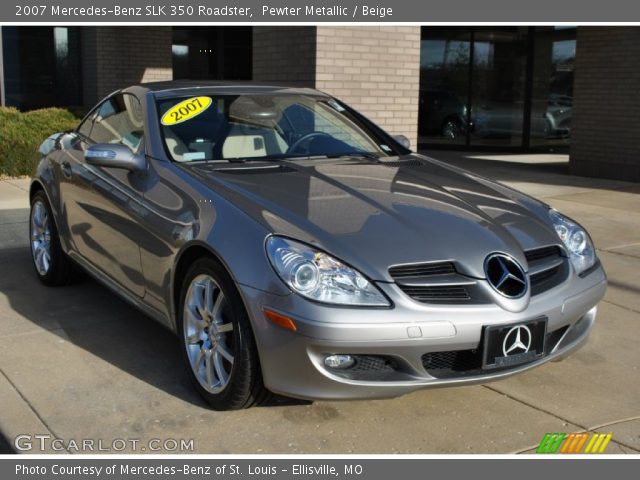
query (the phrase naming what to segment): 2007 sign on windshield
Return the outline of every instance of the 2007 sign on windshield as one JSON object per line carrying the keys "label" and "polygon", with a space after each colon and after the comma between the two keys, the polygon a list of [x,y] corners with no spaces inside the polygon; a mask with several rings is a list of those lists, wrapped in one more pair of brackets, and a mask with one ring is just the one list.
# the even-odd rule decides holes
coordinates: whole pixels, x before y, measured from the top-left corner
{"label": "2007 sign on windshield", "polygon": [[202,113],[211,106],[213,100],[209,97],[201,96],[199,97],[193,97],[180,102],[169,109],[161,118],[161,124],[167,126],[178,124],[191,119]]}

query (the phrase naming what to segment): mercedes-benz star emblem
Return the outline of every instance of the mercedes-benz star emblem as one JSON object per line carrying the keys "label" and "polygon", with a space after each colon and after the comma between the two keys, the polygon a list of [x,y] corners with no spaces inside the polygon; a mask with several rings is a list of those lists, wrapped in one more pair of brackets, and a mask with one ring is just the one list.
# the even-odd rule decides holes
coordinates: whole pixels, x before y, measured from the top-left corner
{"label": "mercedes-benz star emblem", "polygon": [[496,253],[488,256],[485,262],[485,272],[489,283],[497,292],[506,297],[511,298],[518,298],[524,295],[527,290],[527,279],[524,271],[517,261],[508,255]]}
{"label": "mercedes-benz star emblem", "polygon": [[523,325],[519,325],[511,328],[505,336],[503,342],[503,353],[505,357],[511,355],[525,353],[529,351],[531,344],[532,337],[531,332],[527,326]]}

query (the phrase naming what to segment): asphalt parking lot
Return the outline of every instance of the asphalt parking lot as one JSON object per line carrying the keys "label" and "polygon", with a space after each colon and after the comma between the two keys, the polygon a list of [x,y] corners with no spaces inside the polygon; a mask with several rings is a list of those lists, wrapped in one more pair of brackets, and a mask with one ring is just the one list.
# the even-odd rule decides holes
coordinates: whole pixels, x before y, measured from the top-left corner
{"label": "asphalt parking lot", "polygon": [[532,452],[545,433],[590,430],[614,433],[606,453],[640,453],[640,209],[640,184],[573,177],[566,174],[566,155],[519,156],[440,152],[433,155],[500,180],[547,202],[582,223],[591,232],[610,281],[605,299],[600,305],[598,322],[587,346],[563,362],[547,364],[522,375],[490,385],[421,391],[394,400],[341,402],[265,406],[237,412],[215,412],[207,409],[190,385],[179,358],[178,346],[171,334],[90,279],[73,286],[53,289],[41,286],[32,270],[27,240],[28,220],[27,180],[0,180],[0,432],[10,441],[20,434],[43,434],[68,440],[99,439],[111,446],[114,439],[139,439],[142,447],[150,439],[193,439],[196,453],[497,453]]}

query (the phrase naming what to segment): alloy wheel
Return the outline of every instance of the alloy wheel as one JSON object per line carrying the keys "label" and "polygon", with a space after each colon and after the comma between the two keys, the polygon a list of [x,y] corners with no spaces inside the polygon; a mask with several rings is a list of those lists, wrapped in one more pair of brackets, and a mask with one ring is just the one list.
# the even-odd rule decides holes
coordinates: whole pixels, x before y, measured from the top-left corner
{"label": "alloy wheel", "polygon": [[33,206],[31,214],[31,247],[33,260],[38,273],[42,276],[47,274],[51,266],[51,227],[50,220],[46,206],[38,199]]}
{"label": "alloy wheel", "polygon": [[185,297],[183,314],[184,324],[183,332],[185,348],[192,369],[200,385],[207,391],[214,394],[219,393],[225,389],[229,383],[234,360],[234,354],[231,346],[234,327],[234,323],[227,317],[228,307],[224,293],[216,281],[210,275],[202,274],[195,277],[190,284]]}

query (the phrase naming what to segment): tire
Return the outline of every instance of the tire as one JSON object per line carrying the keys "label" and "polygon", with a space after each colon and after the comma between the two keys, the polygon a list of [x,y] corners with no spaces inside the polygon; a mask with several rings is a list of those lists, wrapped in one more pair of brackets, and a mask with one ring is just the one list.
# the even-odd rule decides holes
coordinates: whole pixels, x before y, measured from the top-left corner
{"label": "tire", "polygon": [[270,392],[264,387],[256,345],[248,316],[240,295],[229,275],[220,264],[211,258],[202,258],[195,261],[187,271],[181,289],[178,316],[178,334],[183,359],[190,377],[200,395],[216,410],[236,410],[250,407],[266,400]]}
{"label": "tire", "polygon": [[49,286],[57,286],[70,284],[77,278],[77,272],[75,266],[61,248],[59,236],[53,215],[47,198],[43,191],[39,191],[32,197],[29,224],[29,237],[33,263],[36,274],[41,282]]}

